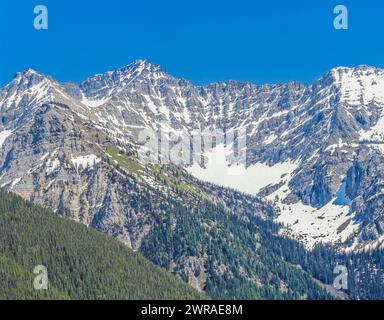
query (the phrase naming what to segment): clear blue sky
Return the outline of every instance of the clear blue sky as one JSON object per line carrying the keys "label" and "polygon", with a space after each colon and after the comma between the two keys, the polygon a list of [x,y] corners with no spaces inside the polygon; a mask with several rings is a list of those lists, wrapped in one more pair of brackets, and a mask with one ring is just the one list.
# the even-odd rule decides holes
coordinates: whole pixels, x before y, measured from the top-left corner
{"label": "clear blue sky", "polygon": [[[185,78],[196,84],[200,84],[231,79],[259,83],[274,83],[295,80],[310,83],[332,67],[341,65],[350,66],[366,64],[384,67],[384,3],[378,0],[288,0],[235,0],[231,1],[219,0],[180,0],[176,1],[156,0],[110,0],[106,1],[68,0],[0,0],[0,86],[10,81],[15,73],[29,67],[50,75],[61,81],[71,80],[80,81],[90,75],[121,67],[137,59],[146,59],[162,66],[173,75]],[[349,10],[349,31],[338,31],[333,28],[333,9],[336,4],[345,4]],[[38,4],[45,4],[49,11],[49,31],[36,31],[33,27],[33,7]]]}

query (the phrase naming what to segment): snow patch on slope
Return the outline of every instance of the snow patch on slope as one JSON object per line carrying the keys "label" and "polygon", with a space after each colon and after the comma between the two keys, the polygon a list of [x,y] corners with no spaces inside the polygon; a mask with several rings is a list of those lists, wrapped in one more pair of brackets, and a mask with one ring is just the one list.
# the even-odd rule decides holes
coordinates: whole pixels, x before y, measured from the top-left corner
{"label": "snow patch on slope", "polygon": [[1,132],[0,133],[0,148],[1,148],[5,141],[12,133],[12,131],[10,130],[5,130]]}
{"label": "snow patch on slope", "polygon": [[285,226],[284,233],[301,241],[309,250],[318,242],[329,243],[343,242],[359,228],[359,224],[353,221],[355,213],[352,213],[350,209],[351,200],[345,195],[345,181],[341,184],[334,198],[321,208],[315,208],[309,205],[305,205],[301,201],[291,204],[284,204],[283,200],[289,192],[288,184],[291,177],[290,175],[283,186],[267,197],[270,201],[275,200],[275,204],[280,208],[281,212],[275,221],[281,223]]}
{"label": "snow patch on slope", "polygon": [[12,190],[19,182],[20,184],[20,182],[22,178],[20,177],[16,179],[12,182],[12,183],[9,189],[10,190]]}
{"label": "snow patch on slope", "polygon": [[104,99],[98,99],[94,100],[88,99],[83,93],[82,96],[81,103],[82,103],[87,106],[91,108],[96,108],[102,105],[103,105],[109,101],[109,97],[108,97]]}
{"label": "snow patch on slope", "polygon": [[49,175],[55,172],[60,166],[60,160],[58,159],[49,159],[46,164],[46,171],[47,175]]}
{"label": "snow patch on slope", "polygon": [[74,157],[71,154],[71,161],[76,168],[76,169],[83,168],[83,169],[88,168],[92,168],[93,166],[101,161],[101,159],[97,157],[97,156],[93,154],[89,154],[89,155]]}
{"label": "snow patch on slope", "polygon": [[290,162],[279,163],[271,166],[261,163],[257,163],[246,168],[243,164],[235,164],[231,165],[227,159],[227,150],[222,144],[204,154],[208,162],[205,165],[205,169],[196,163],[192,166],[187,168],[188,173],[201,180],[226,187],[232,188],[245,193],[255,195],[264,187],[270,184],[278,183],[283,175],[294,171],[298,166],[296,163]]}

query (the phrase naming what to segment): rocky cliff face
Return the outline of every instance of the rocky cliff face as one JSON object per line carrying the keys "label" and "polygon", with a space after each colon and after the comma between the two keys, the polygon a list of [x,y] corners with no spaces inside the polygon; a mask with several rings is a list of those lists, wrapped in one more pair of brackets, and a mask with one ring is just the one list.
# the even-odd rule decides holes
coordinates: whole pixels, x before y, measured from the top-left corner
{"label": "rocky cliff face", "polygon": [[[128,161],[113,148],[124,150],[124,155],[136,159],[140,149],[137,144],[137,136],[142,129],[150,128],[177,135],[191,135],[193,131],[205,129],[221,129],[227,132],[246,132],[246,168],[262,164],[271,167],[287,163],[295,164],[294,170],[285,172],[276,180],[261,187],[258,192],[279,207],[280,221],[287,225],[287,230],[294,236],[309,228],[307,218],[316,217],[314,224],[324,218],[323,211],[331,213],[324,228],[331,230],[309,231],[302,241],[342,241],[351,236],[363,239],[372,239],[382,234],[382,215],[380,191],[382,158],[381,146],[384,135],[384,70],[364,66],[333,69],[309,87],[299,83],[275,85],[257,85],[232,81],[199,87],[183,79],[174,78],[159,67],[140,60],[124,68],[91,77],[80,84],[68,83],[63,84],[29,69],[16,75],[12,82],[0,90],[0,107],[4,142],[0,151],[1,181],[2,186],[38,203],[48,206],[88,225],[107,230],[135,248],[140,246],[140,239],[151,229],[144,209],[136,209],[143,189],[151,196],[149,186],[159,188],[156,170],[147,170],[139,163]],[[352,222],[343,233],[338,232],[348,219]],[[136,200],[127,200],[126,193]],[[138,227],[134,221],[141,221]]]}

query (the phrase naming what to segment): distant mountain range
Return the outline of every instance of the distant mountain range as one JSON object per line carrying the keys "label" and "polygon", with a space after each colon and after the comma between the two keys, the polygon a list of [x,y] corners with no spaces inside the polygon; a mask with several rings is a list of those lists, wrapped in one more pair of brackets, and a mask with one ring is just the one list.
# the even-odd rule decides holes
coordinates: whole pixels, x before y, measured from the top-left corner
{"label": "distant mountain range", "polygon": [[[357,255],[381,248],[383,237],[383,184],[384,90],[384,70],[366,66],[333,69],[309,87],[297,82],[279,85],[259,85],[231,81],[196,87],[186,80],[173,77],[159,67],[140,59],[121,69],[94,76],[81,83],[61,83],[30,69],[17,73],[13,80],[0,90],[0,116],[2,128],[0,132],[0,181],[1,187],[74,220],[111,235],[213,298],[333,298],[336,294],[325,285],[331,283],[333,264],[352,252]],[[146,130],[165,133],[159,141],[161,146],[168,139],[172,148],[178,143],[172,137],[192,137],[195,132],[221,131],[225,134],[222,143],[205,144],[197,156],[204,161],[185,164],[168,163],[163,153],[154,164],[141,161],[147,150],[139,136]],[[315,271],[316,267],[302,262],[318,250],[324,250],[330,256],[325,274]],[[241,160],[233,154],[242,137],[246,143]],[[223,161],[214,160],[217,154],[224,154]],[[381,270],[383,266],[373,262],[371,267]],[[350,298],[357,298],[357,293],[350,293]],[[287,248],[293,252],[284,253]]]}

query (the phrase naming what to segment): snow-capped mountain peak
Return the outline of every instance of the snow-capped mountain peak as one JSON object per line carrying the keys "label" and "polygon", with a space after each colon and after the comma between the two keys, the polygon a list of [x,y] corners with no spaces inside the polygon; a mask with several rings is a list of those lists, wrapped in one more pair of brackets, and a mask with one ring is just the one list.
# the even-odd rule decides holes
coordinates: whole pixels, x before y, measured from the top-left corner
{"label": "snow-capped mountain peak", "polygon": [[132,70],[137,70],[139,74],[145,70],[151,72],[162,71],[162,69],[160,65],[157,65],[150,62],[148,60],[138,59],[132,63],[120,69],[121,70],[127,69]]}
{"label": "snow-capped mountain peak", "polygon": [[126,89],[130,85],[134,84],[135,81],[142,82],[155,81],[167,76],[166,72],[162,70],[160,66],[152,64],[145,60],[137,60],[131,64],[113,71],[107,72],[93,76],[80,83],[80,88],[87,100],[92,101],[104,101],[114,95]]}
{"label": "snow-capped mountain peak", "polygon": [[362,105],[368,105],[373,102],[380,103],[384,103],[384,70],[382,69],[366,66],[360,66],[353,68],[338,68],[333,70],[333,75],[341,93],[341,99],[351,105],[357,106]]}
{"label": "snow-capped mountain peak", "polygon": [[26,69],[25,71],[17,73],[10,83],[0,90],[0,108],[3,110],[13,110],[13,111],[25,109],[32,105],[36,106],[48,101],[52,100],[53,96],[52,93],[52,89],[54,85],[54,81],[47,77],[31,69]]}

